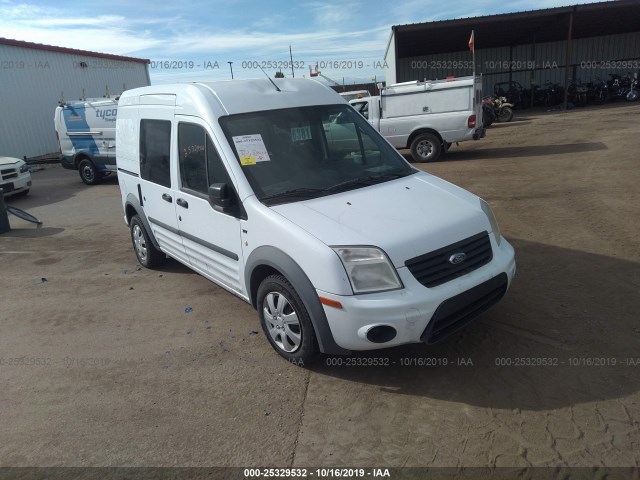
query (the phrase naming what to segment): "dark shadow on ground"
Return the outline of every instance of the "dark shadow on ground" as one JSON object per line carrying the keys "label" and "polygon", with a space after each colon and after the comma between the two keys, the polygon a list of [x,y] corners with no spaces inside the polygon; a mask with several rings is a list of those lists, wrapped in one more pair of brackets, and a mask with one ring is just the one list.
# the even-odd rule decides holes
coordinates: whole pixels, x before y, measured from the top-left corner
{"label": "dark shadow on ground", "polygon": [[488,127],[487,127],[489,131],[495,127],[499,128],[511,126],[515,125],[517,126],[521,126],[529,124],[533,123],[532,122],[532,121],[528,119],[515,119],[510,122],[503,123],[497,122],[493,123]]}
{"label": "dark shadow on ground", "polygon": [[440,158],[440,161],[459,161],[480,159],[511,158],[554,155],[563,154],[576,154],[588,152],[606,150],[607,148],[605,144],[601,142],[584,142],[586,143],[564,144],[557,144],[533,146],[495,148],[483,148],[471,150],[461,150],[453,148]]}
{"label": "dark shadow on ground", "polygon": [[[379,386],[381,390],[399,394],[419,396],[499,409],[544,410],[632,395],[640,389],[640,327],[637,313],[640,309],[640,263],[521,240],[514,240],[519,270],[503,301],[460,333],[435,346],[418,344],[354,355],[356,366],[345,366],[347,357],[323,357],[313,369],[317,373]],[[388,358],[389,367],[357,366],[358,362],[366,364],[370,358]],[[435,364],[435,366],[412,366],[418,362]],[[627,359],[633,359],[637,366],[630,366]]]}
{"label": "dark shadow on ground", "polygon": [[[33,224],[33,228],[19,228],[13,229],[0,235],[1,237],[24,238],[31,238],[46,237],[53,236],[66,230],[62,228],[47,227],[37,228],[35,224]],[[18,220],[22,224],[27,223],[22,220]],[[10,225],[12,220],[10,216]]]}
{"label": "dark shadow on ground", "polygon": [[107,188],[112,189],[114,185],[118,186],[117,174],[112,174],[104,178],[100,184],[92,186],[88,186],[82,182],[77,171],[63,169],[60,165],[31,173],[32,175],[32,186],[28,195],[24,196],[13,196],[5,197],[5,203],[20,209],[27,211],[31,208],[58,203],[73,197],[78,193],[87,189],[96,189]]}

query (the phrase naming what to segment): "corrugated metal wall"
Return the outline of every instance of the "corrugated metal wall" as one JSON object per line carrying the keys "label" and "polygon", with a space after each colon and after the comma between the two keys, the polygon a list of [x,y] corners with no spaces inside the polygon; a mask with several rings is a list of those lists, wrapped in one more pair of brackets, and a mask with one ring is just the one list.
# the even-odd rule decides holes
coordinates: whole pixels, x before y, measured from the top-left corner
{"label": "corrugated metal wall", "polygon": [[[564,85],[564,70],[566,50],[566,41],[524,45],[487,49],[476,48],[476,74],[483,73],[483,90],[486,95],[492,93],[495,82],[518,81],[525,89],[530,87],[532,75],[536,85],[543,85],[548,81]],[[609,79],[610,72],[624,75],[629,71],[637,71],[640,64],[640,32],[573,40],[572,47],[570,78],[575,78],[585,82],[598,78]],[[396,59],[397,69],[397,82],[444,78],[448,76],[464,76],[472,74],[472,53],[468,50],[458,52],[417,57]],[[624,61],[629,61],[635,69],[625,67]],[[481,46],[482,38],[476,38],[476,47]]]}
{"label": "corrugated metal wall", "polygon": [[[65,100],[79,99],[84,92],[86,97],[103,97],[108,86],[111,97],[119,94],[125,85],[127,89],[149,85],[149,79],[146,64],[105,59],[101,58],[4,45],[0,45],[0,156],[31,157],[42,155],[57,151],[53,119],[55,109],[63,92]],[[80,62],[85,62],[86,67],[81,67]]]}

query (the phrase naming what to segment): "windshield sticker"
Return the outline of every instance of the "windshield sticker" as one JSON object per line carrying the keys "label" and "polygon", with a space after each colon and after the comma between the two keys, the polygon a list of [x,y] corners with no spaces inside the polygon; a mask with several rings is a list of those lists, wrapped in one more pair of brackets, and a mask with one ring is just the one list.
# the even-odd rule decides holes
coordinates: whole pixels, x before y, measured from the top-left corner
{"label": "windshield sticker", "polygon": [[312,138],[311,134],[311,130],[309,125],[299,127],[291,127],[291,142],[310,140]]}
{"label": "windshield sticker", "polygon": [[242,166],[254,165],[258,162],[271,161],[261,135],[259,134],[253,134],[251,135],[244,135],[232,137],[237,151],[240,158],[240,162]]}

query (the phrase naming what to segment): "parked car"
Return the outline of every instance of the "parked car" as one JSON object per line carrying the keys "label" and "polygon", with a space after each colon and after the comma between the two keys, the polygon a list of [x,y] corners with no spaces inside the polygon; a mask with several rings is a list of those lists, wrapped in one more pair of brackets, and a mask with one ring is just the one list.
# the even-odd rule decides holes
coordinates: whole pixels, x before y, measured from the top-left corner
{"label": "parked car", "polygon": [[55,109],[54,124],[61,154],[60,161],[62,166],[67,169],[78,170],[80,177],[85,184],[90,185],[98,184],[103,177],[116,171],[116,161],[115,126],[118,106],[117,99],[99,98],[63,103]]}
{"label": "parked car", "polygon": [[[328,87],[309,79],[265,79],[152,86],[126,91],[120,96],[116,133],[118,144],[117,168],[123,211],[138,261],[149,269],[160,265],[170,256],[256,307],[265,337],[281,356],[295,363],[310,361],[317,353],[342,354],[418,342],[434,343],[451,335],[503,298],[515,272],[514,250],[503,237],[489,205],[473,194],[413,167],[357,112]],[[351,136],[338,145],[326,131],[326,125],[335,117]]]}
{"label": "parked car", "polygon": [[0,157],[0,187],[3,191],[5,196],[12,195],[27,195],[32,185],[31,175],[27,163],[23,160],[18,158],[8,157]]}

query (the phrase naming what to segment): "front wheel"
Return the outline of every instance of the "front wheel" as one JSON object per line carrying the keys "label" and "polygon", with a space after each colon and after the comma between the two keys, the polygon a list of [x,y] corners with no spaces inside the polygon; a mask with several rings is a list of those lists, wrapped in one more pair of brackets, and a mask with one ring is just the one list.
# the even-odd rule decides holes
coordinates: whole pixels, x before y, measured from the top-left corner
{"label": "front wheel", "polygon": [[268,340],[277,353],[291,362],[299,365],[311,362],[318,355],[318,347],[314,329],[309,315],[301,299],[293,287],[283,275],[271,275],[263,280],[258,289],[257,296],[257,308],[262,328]]}
{"label": "front wheel", "polygon": [[412,142],[410,147],[413,160],[418,163],[422,163],[436,161],[440,156],[442,149],[442,143],[436,135],[429,133],[424,133],[417,136]]}
{"label": "front wheel", "polygon": [[626,100],[630,102],[634,102],[634,101],[638,100],[639,94],[638,90],[633,89],[629,91],[626,96]]}
{"label": "front wheel", "polygon": [[101,178],[101,175],[91,160],[83,159],[79,164],[78,168],[80,176],[83,182],[88,185],[95,185],[99,183]]}
{"label": "front wheel", "polygon": [[130,231],[135,253],[139,263],[146,268],[154,268],[160,266],[166,262],[166,257],[164,253],[156,248],[151,241],[148,232],[146,232],[144,225],[138,215],[134,215],[130,221]]}
{"label": "front wheel", "polygon": [[510,122],[513,118],[513,111],[510,107],[504,106],[506,107],[500,107],[498,114],[498,118],[499,122]]}

